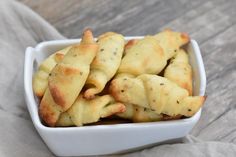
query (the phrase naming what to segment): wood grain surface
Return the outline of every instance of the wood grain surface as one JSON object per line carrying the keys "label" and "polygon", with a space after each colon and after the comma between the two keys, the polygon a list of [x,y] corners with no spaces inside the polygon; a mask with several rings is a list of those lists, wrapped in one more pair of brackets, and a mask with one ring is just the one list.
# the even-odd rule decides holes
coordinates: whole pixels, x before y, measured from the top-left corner
{"label": "wood grain surface", "polygon": [[[39,1],[25,0],[19,0],[29,6],[54,26],[65,36],[69,38],[76,38],[80,37],[83,30],[88,27],[92,28],[96,36],[107,31],[116,31],[125,35],[141,35],[154,34],[165,28],[171,28],[175,30],[188,32],[192,38],[196,39],[200,46],[205,66],[207,77],[207,91],[206,89],[207,100],[203,108],[201,119],[195,128],[193,129],[192,134],[204,140],[216,140],[232,142],[236,143],[236,17],[236,0],[174,0],[146,0],[79,0],[43,0]],[[225,130],[224,127],[226,126],[231,129]]]}

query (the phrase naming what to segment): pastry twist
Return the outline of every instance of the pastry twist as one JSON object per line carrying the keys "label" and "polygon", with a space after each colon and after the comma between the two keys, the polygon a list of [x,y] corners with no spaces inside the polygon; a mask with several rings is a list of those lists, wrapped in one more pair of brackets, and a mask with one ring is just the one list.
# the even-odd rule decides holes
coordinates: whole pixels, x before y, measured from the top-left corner
{"label": "pastry twist", "polygon": [[165,77],[170,80],[174,82],[184,89],[188,90],[190,96],[191,94],[192,96],[192,70],[188,60],[188,56],[186,52],[182,49],[180,49],[177,53],[170,61],[170,63],[166,68],[164,72],[164,77]]}
{"label": "pastry twist", "polygon": [[86,86],[89,88],[85,91],[84,96],[85,98],[89,99],[93,98],[96,94],[100,93],[104,88],[106,84],[115,74],[120,64],[122,55],[123,54],[125,41],[123,35],[112,32],[108,32],[104,34],[100,36],[99,35],[97,42],[99,46],[99,50],[96,56],[91,65],[90,72],[90,73],[86,82]]}
{"label": "pastry twist", "polygon": [[138,40],[132,40],[130,44],[125,47],[125,54],[121,61],[120,68],[119,66],[118,73],[128,73],[137,76],[144,73],[155,74],[159,73],[165,66],[167,62],[165,55],[162,49],[158,43],[156,41],[154,37],[150,36],[147,36],[142,39]]}
{"label": "pastry twist", "polygon": [[184,45],[189,42],[189,36],[185,33],[175,32],[170,30],[166,30],[162,32],[161,32],[154,36],[147,36],[142,39],[138,39],[131,40],[126,44],[125,49],[124,56],[121,61],[121,64],[118,70],[118,73],[127,73],[136,76],[143,74],[157,74],[161,72],[167,64],[167,61],[175,55],[176,55],[178,50]]}
{"label": "pastry twist", "polygon": [[158,43],[162,48],[165,54],[167,60],[171,58],[176,55],[178,50],[184,45],[188,43],[190,39],[187,33],[177,32],[175,32],[170,29],[167,29],[155,35],[154,36],[154,37]]}
{"label": "pastry twist", "polygon": [[104,118],[112,115],[118,113],[124,112],[126,108],[125,107],[122,103],[119,103],[115,102],[113,98],[109,95],[97,96],[94,99],[90,100],[85,100],[81,94],[76,100],[72,106],[65,112],[61,114],[59,119],[56,124],[58,126],[74,126],[72,125],[80,126],[91,123],[97,122],[101,119],[99,118]]}
{"label": "pastry twist", "polygon": [[56,65],[58,63],[62,60],[65,54],[70,50],[71,46],[66,48],[65,48],[51,55],[45,60],[40,64],[38,71],[34,74],[33,79],[33,90],[36,96],[38,96],[40,99],[44,94],[48,85],[48,79],[49,75],[52,70]]}
{"label": "pastry twist", "polygon": [[144,74],[136,77],[123,74],[118,76],[112,81],[109,89],[111,94],[115,99],[117,101],[124,103],[134,104],[143,107],[152,109],[155,113],[160,114],[165,114],[169,116],[183,115],[187,117],[193,116],[200,108],[203,104],[205,97],[203,96],[189,96],[188,91],[180,87],[175,83],[165,78],[156,75]]}
{"label": "pastry twist", "polygon": [[40,116],[46,124],[50,126],[54,126],[59,117],[61,113],[69,109],[72,105],[78,96],[84,85],[89,73],[90,65],[94,58],[96,54],[98,49],[98,45],[94,41],[94,39],[91,30],[86,30],[83,35],[82,40],[80,44],[72,46],[62,60],[62,61],[57,64],[52,70],[49,76],[48,81],[48,87],[41,101],[39,108],[39,112]]}

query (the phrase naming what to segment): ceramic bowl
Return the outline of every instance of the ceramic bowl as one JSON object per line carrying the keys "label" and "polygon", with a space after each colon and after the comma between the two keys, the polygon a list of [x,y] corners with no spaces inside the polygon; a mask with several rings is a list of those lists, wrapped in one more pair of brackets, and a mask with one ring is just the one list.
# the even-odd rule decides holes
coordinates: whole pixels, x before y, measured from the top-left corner
{"label": "ceramic bowl", "polygon": [[[26,100],[28,109],[34,125],[43,140],[53,153],[58,156],[76,156],[93,155],[116,154],[143,148],[154,144],[184,137],[188,134],[200,118],[201,110],[198,111],[193,117],[184,119],[177,120],[156,122],[136,123],[105,125],[74,127],[60,127],[54,128],[48,127],[42,124],[38,113],[38,101],[33,92],[32,87],[32,77],[38,66],[43,60],[51,54],[67,46],[80,42],[80,39],[73,39],[71,40],[58,40],[39,43],[35,48],[29,47],[26,50],[25,54],[24,77],[25,98]],[[205,95],[206,79],[205,71],[201,54],[198,44],[195,40],[191,40],[189,44],[186,47],[193,70],[193,89],[194,95]],[[126,37],[126,40],[134,39],[143,37]]]}

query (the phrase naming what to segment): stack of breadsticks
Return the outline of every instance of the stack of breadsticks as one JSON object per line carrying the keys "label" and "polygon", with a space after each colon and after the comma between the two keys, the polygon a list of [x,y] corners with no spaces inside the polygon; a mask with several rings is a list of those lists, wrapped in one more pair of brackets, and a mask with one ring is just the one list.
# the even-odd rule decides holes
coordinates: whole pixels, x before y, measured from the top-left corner
{"label": "stack of breadsticks", "polygon": [[95,40],[91,31],[87,28],[84,32],[80,43],[65,48],[56,52],[43,61],[34,75],[33,80],[33,90],[36,96],[40,99],[39,110],[39,114],[43,122],[48,126],[80,126],[92,123],[97,122],[102,118],[113,116],[131,120],[134,122],[144,122],[174,119],[178,119],[182,117],[191,117],[200,109],[204,102],[205,96],[192,96],[192,70],[188,59],[188,55],[182,47],[189,42],[189,38],[187,34],[169,30],[165,30],[153,36],[145,36],[144,38],[131,40],[126,42],[122,35],[114,32],[108,32],[101,35]]}

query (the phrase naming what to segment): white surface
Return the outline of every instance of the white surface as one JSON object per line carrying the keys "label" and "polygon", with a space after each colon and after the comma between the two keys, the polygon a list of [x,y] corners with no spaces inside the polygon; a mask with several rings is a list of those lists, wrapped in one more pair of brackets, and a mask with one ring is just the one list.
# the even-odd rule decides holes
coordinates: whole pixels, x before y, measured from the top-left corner
{"label": "white surface", "polygon": [[[42,138],[53,153],[59,156],[73,156],[92,155],[113,154],[131,150],[156,143],[183,137],[187,135],[200,118],[201,110],[192,117],[185,119],[159,122],[139,123],[125,124],[105,125],[77,127],[59,128],[52,128],[42,125],[38,113],[38,105],[34,96],[32,88],[32,75],[37,67],[38,64],[49,55],[69,45],[77,43],[81,40],[75,39],[73,40],[64,40],[44,42],[39,44],[34,48],[30,47],[26,49],[24,71],[24,79],[25,97],[30,114],[34,125]],[[194,89],[194,95],[205,95],[206,81],[205,71],[200,51],[197,43],[192,39],[187,48],[190,59],[190,63],[193,69]],[[127,40],[135,38],[142,38],[140,37],[126,37]]]}

